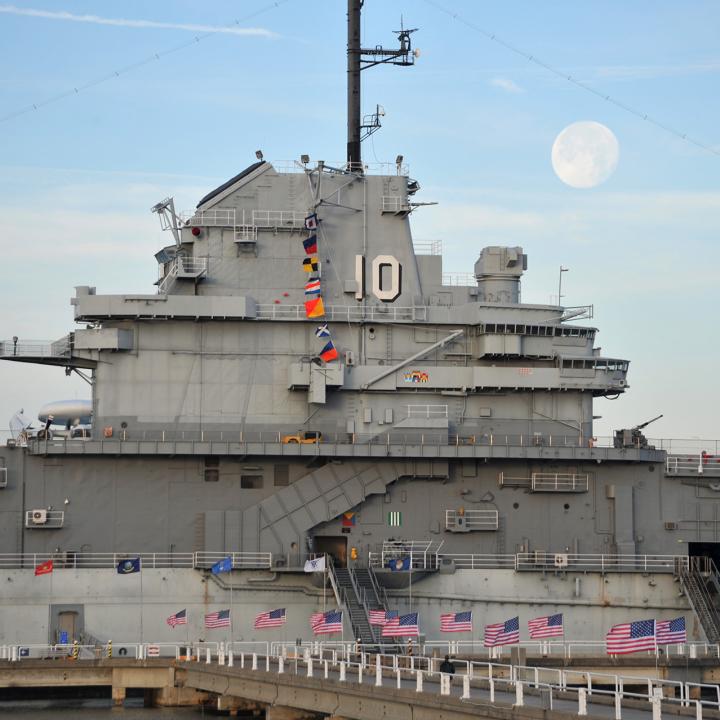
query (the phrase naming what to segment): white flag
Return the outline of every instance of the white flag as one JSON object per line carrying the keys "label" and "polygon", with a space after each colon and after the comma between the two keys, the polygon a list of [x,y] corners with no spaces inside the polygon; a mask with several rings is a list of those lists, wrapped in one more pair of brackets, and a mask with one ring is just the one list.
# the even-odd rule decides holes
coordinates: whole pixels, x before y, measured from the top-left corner
{"label": "white flag", "polygon": [[325,556],[323,556],[318,558],[306,561],[304,567],[304,572],[324,572],[326,568],[325,563]]}

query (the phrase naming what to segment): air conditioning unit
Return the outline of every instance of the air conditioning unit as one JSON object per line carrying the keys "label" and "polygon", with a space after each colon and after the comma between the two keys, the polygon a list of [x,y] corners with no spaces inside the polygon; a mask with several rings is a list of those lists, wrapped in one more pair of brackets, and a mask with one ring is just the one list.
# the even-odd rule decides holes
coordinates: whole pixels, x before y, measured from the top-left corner
{"label": "air conditioning unit", "polygon": [[43,509],[35,509],[31,511],[31,519],[33,524],[38,524],[38,525],[47,523],[47,510]]}
{"label": "air conditioning unit", "polygon": [[671,521],[669,521],[664,523],[665,530],[672,531],[677,530],[677,522]]}
{"label": "air conditioning unit", "polygon": [[568,554],[564,553],[556,553],[554,556],[554,566],[558,568],[566,568],[568,565]]}

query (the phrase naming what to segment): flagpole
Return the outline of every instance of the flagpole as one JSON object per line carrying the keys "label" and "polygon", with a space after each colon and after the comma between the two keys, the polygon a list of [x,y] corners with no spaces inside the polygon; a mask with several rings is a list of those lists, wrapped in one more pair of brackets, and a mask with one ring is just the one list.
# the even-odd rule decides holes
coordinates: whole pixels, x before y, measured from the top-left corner
{"label": "flagpole", "polygon": [[142,646],[143,640],[143,581],[142,562],[140,559],[140,573],[139,571],[140,579],[140,643]]}
{"label": "flagpole", "polygon": [[229,629],[230,643],[232,643],[233,623],[232,625],[233,607],[233,595],[232,572],[232,563],[229,575],[230,591],[230,625]]}
{"label": "flagpole", "polygon": [[323,584],[323,612],[327,611],[326,610],[326,591],[328,576],[328,569],[327,554],[324,554],[324,572],[323,579],[324,577]]}

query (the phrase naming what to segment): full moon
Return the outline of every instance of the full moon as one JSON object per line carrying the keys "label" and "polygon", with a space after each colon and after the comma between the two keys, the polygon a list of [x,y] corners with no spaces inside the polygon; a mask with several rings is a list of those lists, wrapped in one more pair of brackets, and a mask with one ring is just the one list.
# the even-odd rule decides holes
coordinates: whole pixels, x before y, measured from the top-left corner
{"label": "full moon", "polygon": [[590,188],[598,186],[607,180],[615,170],[619,159],[619,144],[613,132],[602,124],[592,121],[574,122],[561,131],[554,142],[551,155],[553,168],[558,178],[568,185],[575,188]]}

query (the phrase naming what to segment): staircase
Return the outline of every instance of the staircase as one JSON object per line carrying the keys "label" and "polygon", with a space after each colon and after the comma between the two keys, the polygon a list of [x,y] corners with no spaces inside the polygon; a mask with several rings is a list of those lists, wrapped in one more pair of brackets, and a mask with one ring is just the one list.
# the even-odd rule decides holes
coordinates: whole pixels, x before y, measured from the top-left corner
{"label": "staircase", "polygon": [[720,576],[712,559],[705,557],[690,557],[688,565],[681,565],[678,572],[682,586],[703,628],[708,639],[712,643],[720,642]]}
{"label": "staircase", "polygon": [[335,567],[334,572],[340,595],[348,611],[355,638],[359,638],[364,646],[371,646],[376,644],[376,639],[368,617],[367,609],[363,601],[362,593],[358,594],[358,589],[354,580],[351,569],[345,568],[339,568]]}

